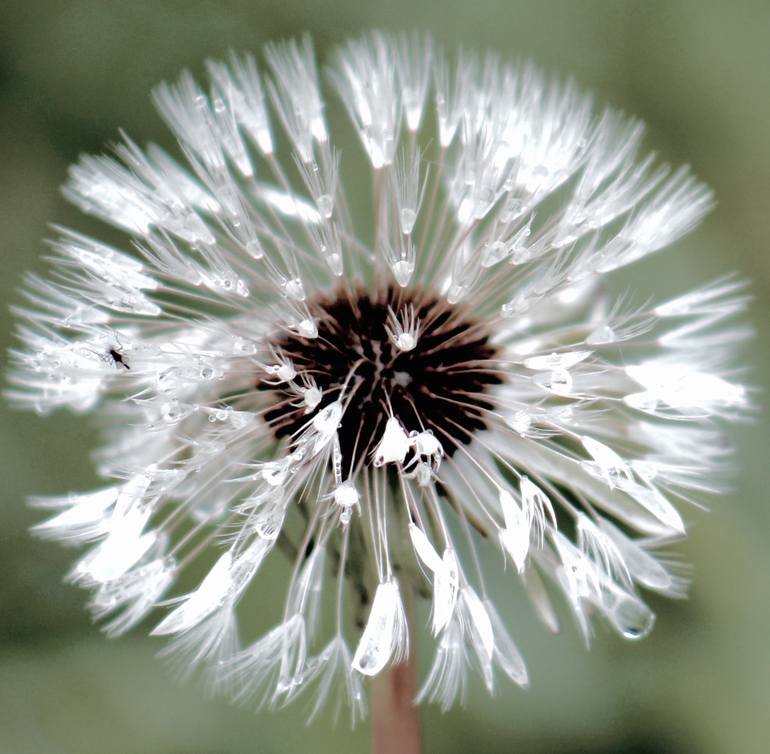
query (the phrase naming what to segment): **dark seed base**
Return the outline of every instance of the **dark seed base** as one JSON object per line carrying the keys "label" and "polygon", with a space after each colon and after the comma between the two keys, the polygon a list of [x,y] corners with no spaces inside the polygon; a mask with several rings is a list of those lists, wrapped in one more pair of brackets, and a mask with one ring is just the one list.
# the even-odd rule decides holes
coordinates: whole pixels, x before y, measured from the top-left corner
{"label": "dark seed base", "polygon": [[[485,427],[484,410],[494,408],[487,393],[489,387],[502,381],[490,361],[497,353],[489,343],[487,333],[464,311],[435,296],[417,296],[416,292],[392,287],[375,294],[342,294],[312,302],[311,311],[317,318],[318,338],[306,339],[294,334],[282,335],[273,341],[273,346],[293,361],[298,373],[307,372],[324,392],[320,409],[336,398],[355,364],[362,359],[349,381],[344,401],[347,405],[339,430],[344,473],[348,474],[362,462],[370,462],[371,453],[380,439],[391,410],[407,431],[430,429],[442,444],[446,454],[451,455],[460,443],[468,443],[473,433]],[[297,395],[266,383],[271,377],[263,374],[256,386],[273,392],[279,406],[267,412],[266,417],[278,438],[298,433],[316,413],[304,414],[304,406],[296,407]],[[415,311],[421,327],[417,345],[412,351],[401,352],[389,339],[386,329],[389,307],[398,314],[415,301]]]}

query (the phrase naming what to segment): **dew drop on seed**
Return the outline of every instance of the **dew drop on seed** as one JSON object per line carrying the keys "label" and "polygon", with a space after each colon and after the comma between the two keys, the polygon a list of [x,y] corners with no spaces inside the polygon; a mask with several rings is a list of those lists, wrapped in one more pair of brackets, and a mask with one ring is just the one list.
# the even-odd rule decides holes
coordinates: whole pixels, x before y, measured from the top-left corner
{"label": "dew drop on seed", "polygon": [[406,287],[408,284],[414,271],[414,264],[407,261],[398,261],[393,264],[392,269],[394,275],[398,283],[402,287]]}
{"label": "dew drop on seed", "polygon": [[610,325],[604,325],[599,327],[589,334],[589,335],[586,339],[586,343],[593,345],[609,344],[615,342],[616,336]]}
{"label": "dew drop on seed", "polygon": [[619,598],[615,605],[610,610],[608,616],[620,633],[626,638],[632,640],[642,639],[649,634],[655,623],[654,613],[639,599],[627,595]]}
{"label": "dew drop on seed", "polygon": [[324,218],[328,219],[332,217],[334,205],[332,196],[328,194],[323,194],[318,197],[316,204],[318,211]]}
{"label": "dew drop on seed", "polygon": [[500,241],[495,241],[486,245],[483,251],[481,261],[481,265],[486,268],[494,265],[503,260],[507,255],[506,245]]}
{"label": "dew drop on seed", "polygon": [[264,256],[264,251],[260,243],[257,239],[252,239],[246,242],[245,248],[248,254],[255,259],[262,259]]}
{"label": "dew drop on seed", "polygon": [[326,257],[326,261],[334,275],[338,277],[343,274],[343,267],[342,258],[339,253],[333,253]]}
{"label": "dew drop on seed", "polygon": [[306,296],[302,282],[298,277],[285,282],[283,287],[285,292],[288,297],[296,301],[300,302],[305,300]]}
{"label": "dew drop on seed", "polygon": [[412,208],[401,208],[400,215],[400,223],[402,232],[406,235],[410,235],[415,225],[417,214]]}
{"label": "dew drop on seed", "polygon": [[559,395],[568,395],[571,393],[573,385],[573,380],[571,375],[566,369],[555,369],[550,373],[549,382],[549,389],[553,392]]}

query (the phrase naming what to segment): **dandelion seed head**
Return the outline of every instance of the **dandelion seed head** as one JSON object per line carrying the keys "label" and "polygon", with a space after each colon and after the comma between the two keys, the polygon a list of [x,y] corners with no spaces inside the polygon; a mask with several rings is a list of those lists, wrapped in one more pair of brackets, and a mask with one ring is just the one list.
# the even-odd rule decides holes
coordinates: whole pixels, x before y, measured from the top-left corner
{"label": "dandelion seed head", "polygon": [[[370,34],[341,46],[320,68],[309,37],[267,46],[264,67],[251,55],[208,64],[205,87],[188,73],[155,89],[154,103],[180,143],[177,155],[124,138],[110,156],[84,157],[71,169],[64,191],[69,201],[125,234],[118,248],[64,228],[51,243],[53,270],[48,277],[29,276],[22,296],[8,395],[15,404],[44,414],[60,408],[100,414],[108,430],[96,456],[104,488],[32,501],[51,513],[34,533],[87,548],[68,577],[93,592],[89,607],[111,637],[164,610],[151,633],[171,639],[166,651],[183,674],[201,668],[215,689],[239,701],[275,707],[315,690],[314,717],[332,697],[346,700],[354,721],[365,712],[364,680],[405,659],[410,651],[406,591],[428,594],[436,655],[417,696],[447,708],[464,695],[468,670],[475,668],[491,693],[502,676],[524,687],[529,677],[497,596],[487,591],[479,549],[498,547],[549,631],[559,627],[552,599],[561,594],[586,640],[600,622],[628,639],[642,638],[655,624],[645,592],[682,596],[685,582],[664,549],[686,534],[690,506],[702,493],[717,491],[728,463],[715,419],[733,418],[748,406],[748,391],[736,381],[731,349],[745,331],[727,323],[746,306],[743,284],[729,277],[667,301],[639,305],[609,296],[601,278],[665,247],[695,226],[712,205],[711,193],[684,168],[673,169],[642,153],[642,125],[610,109],[599,112],[575,85],[546,77],[531,65],[511,66],[493,55],[446,58],[427,36]],[[259,591],[259,567],[279,550],[292,560],[284,602],[263,608],[277,623],[262,636],[243,636],[238,617]],[[336,106],[347,112],[358,142],[342,145],[326,120]],[[352,161],[370,172],[371,187],[346,185],[340,168]],[[193,563],[206,572],[199,584],[180,594],[178,576]],[[370,197],[370,221],[353,214],[352,194]]]}

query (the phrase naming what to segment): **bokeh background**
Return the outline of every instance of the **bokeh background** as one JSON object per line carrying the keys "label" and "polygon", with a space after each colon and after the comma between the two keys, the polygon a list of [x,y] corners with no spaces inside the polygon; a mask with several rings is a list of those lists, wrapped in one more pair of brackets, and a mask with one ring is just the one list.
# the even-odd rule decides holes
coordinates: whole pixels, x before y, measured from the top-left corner
{"label": "bokeh background", "polygon": [[[573,76],[599,100],[642,117],[649,125],[647,144],[675,163],[688,161],[716,191],[719,204],[706,222],[669,252],[643,262],[615,283],[662,295],[736,269],[752,283],[757,337],[740,355],[761,405],[770,379],[770,2],[551,2],[411,0],[247,0],[218,3],[207,0],[3,0],[0,9],[0,355],[10,341],[10,304],[24,269],[44,269],[42,240],[51,222],[89,228],[57,193],[68,165],[81,151],[98,152],[124,128],[139,141],[170,141],[147,96],[152,85],[188,66],[200,73],[204,57],[260,48],[264,41],[311,30],[321,54],[347,35],[370,28],[430,30],[447,47],[491,48],[508,56],[530,58],[552,72]],[[472,684],[467,706],[444,716],[431,707],[424,712],[426,752],[671,753],[725,754],[770,752],[770,523],[767,422],[758,408],[752,420],[732,430],[738,469],[733,493],[712,501],[710,515],[691,515],[691,536],[680,551],[694,566],[694,584],[688,602],[655,602],[660,617],[652,637],[638,644],[625,643],[601,629],[588,653],[567,619],[562,636],[546,635],[502,575],[492,584],[514,622],[516,639],[527,657],[533,686],[529,692],[504,688],[494,700]],[[306,729],[302,708],[258,716],[207,698],[200,686],[175,684],[155,654],[159,646],[139,633],[112,643],[90,624],[83,608],[84,595],[61,580],[74,553],[31,539],[27,529],[40,515],[24,506],[27,495],[85,489],[96,482],[87,455],[96,440],[86,420],[62,414],[46,420],[0,408],[0,754],[214,754],[367,751],[369,726],[333,728],[326,719]],[[267,573],[264,600],[276,594]]]}

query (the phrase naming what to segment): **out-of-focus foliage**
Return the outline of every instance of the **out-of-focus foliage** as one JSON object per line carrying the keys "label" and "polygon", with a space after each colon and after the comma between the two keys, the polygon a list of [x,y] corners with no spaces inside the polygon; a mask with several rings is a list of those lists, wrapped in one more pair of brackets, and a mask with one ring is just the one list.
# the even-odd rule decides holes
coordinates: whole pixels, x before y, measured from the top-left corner
{"label": "out-of-focus foliage", "polygon": [[[232,0],[220,3],[175,0],[6,0],[0,8],[0,250],[4,267],[0,287],[3,304],[19,300],[15,290],[25,269],[42,270],[47,222],[92,228],[57,194],[67,166],[80,151],[99,152],[122,126],[139,141],[170,141],[147,99],[150,86],[188,66],[199,72],[205,56],[224,56],[229,48],[257,51],[266,40],[310,30],[321,52],[342,38],[371,27],[430,30],[445,47],[492,48],[511,58],[529,58],[557,74],[570,75],[601,99],[640,117],[650,125],[648,142],[674,163],[687,162],[715,189],[719,204],[707,221],[673,250],[645,262],[617,280],[618,291],[630,280],[643,293],[666,293],[695,286],[733,268],[752,281],[757,337],[743,355],[747,381],[760,388],[770,384],[770,77],[770,5],[766,2],[519,2],[504,0],[365,3],[348,0]],[[489,587],[511,595],[508,613],[530,667],[531,691],[503,688],[493,701],[472,685],[466,706],[447,715],[425,708],[427,752],[546,752],[553,754],[629,752],[746,753],[767,751],[770,721],[764,708],[770,698],[770,578],[770,509],[767,504],[769,428],[758,409],[754,421],[733,430],[738,471],[732,494],[711,501],[712,513],[688,512],[693,531],[680,553],[696,566],[690,600],[659,605],[658,625],[651,639],[630,645],[600,631],[589,654],[582,648],[567,619],[561,637],[545,635],[503,573]],[[158,645],[139,637],[109,643],[86,619],[83,594],[60,582],[72,554],[31,538],[26,530],[39,516],[24,505],[26,495],[84,488],[95,482],[87,455],[95,440],[87,420],[65,414],[44,420],[1,410],[0,435],[3,489],[0,504],[0,754],[172,754],[366,751],[368,730],[322,720],[306,731],[301,704],[279,714],[258,716],[208,699],[199,685],[175,684],[154,654]],[[279,565],[261,576],[266,600],[278,591]],[[10,317],[5,305],[0,311],[2,353],[10,341]]]}

